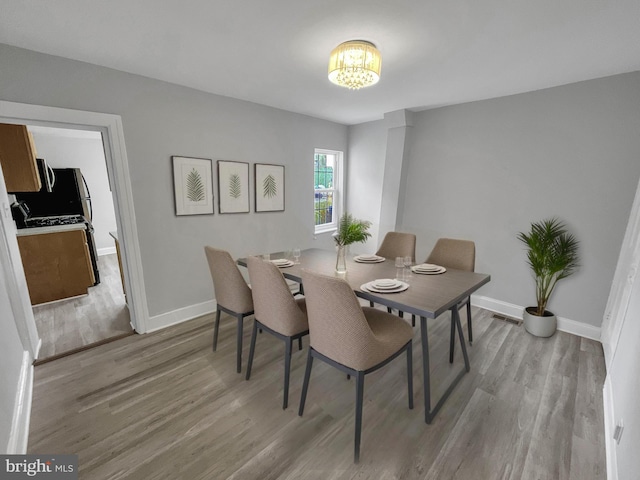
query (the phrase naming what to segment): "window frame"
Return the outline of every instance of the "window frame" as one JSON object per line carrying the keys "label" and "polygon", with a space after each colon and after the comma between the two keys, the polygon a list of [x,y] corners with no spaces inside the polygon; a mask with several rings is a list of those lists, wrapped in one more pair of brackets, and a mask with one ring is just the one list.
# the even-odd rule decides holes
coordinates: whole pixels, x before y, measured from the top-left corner
{"label": "window frame", "polygon": [[[335,165],[333,175],[333,188],[316,189],[314,180],[314,204],[313,215],[314,233],[317,234],[336,231],[338,227],[338,220],[342,213],[342,202],[344,187],[343,179],[344,177],[344,153],[341,151],[327,149],[317,148],[314,151],[314,176],[315,174],[315,155],[332,155],[335,159]],[[333,194],[332,213],[332,222],[319,225],[315,225],[315,216],[316,212],[315,205],[315,199],[317,194],[327,193],[328,192]]]}

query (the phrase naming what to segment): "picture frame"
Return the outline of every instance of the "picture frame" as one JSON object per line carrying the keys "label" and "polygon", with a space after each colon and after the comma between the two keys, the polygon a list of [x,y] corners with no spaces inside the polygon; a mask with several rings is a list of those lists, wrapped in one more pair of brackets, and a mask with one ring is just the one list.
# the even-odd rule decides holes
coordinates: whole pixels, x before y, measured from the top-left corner
{"label": "picture frame", "polygon": [[263,164],[257,163],[254,165],[255,213],[266,212],[285,211],[285,168],[283,165]]}
{"label": "picture frame", "polygon": [[177,216],[188,215],[201,215],[214,213],[214,203],[212,168],[212,160],[210,159],[179,156],[172,156],[174,184],[175,206]]}
{"label": "picture frame", "polygon": [[217,160],[218,178],[218,208],[220,214],[239,213],[250,213],[249,174],[249,163],[233,161]]}

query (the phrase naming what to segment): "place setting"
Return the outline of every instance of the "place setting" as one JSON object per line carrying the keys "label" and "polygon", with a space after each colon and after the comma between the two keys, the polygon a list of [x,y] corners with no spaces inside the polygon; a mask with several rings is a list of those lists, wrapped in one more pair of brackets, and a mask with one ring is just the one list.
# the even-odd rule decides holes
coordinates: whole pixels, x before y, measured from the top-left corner
{"label": "place setting", "polygon": [[361,255],[358,255],[354,257],[354,261],[360,263],[380,263],[385,261],[386,259],[383,257],[373,254],[365,254]]}
{"label": "place setting", "polygon": [[410,268],[413,273],[427,275],[434,275],[441,274],[447,271],[445,267],[432,264],[423,263]]}
{"label": "place setting", "polygon": [[399,280],[393,279],[378,279],[361,285],[360,289],[366,291],[374,293],[380,293],[384,294],[397,293],[407,290],[409,288],[409,284],[405,282]]}
{"label": "place setting", "polygon": [[293,266],[295,262],[285,258],[280,258],[282,259],[274,259],[269,261],[280,268],[285,268]]}

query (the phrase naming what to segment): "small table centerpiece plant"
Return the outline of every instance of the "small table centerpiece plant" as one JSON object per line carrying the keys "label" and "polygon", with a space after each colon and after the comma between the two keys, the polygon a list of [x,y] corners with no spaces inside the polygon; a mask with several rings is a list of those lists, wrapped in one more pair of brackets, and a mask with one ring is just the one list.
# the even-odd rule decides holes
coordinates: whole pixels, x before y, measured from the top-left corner
{"label": "small table centerpiece plant", "polygon": [[333,236],[337,246],[338,251],[336,265],[336,273],[344,273],[347,271],[346,264],[346,246],[356,242],[363,243],[372,235],[367,231],[371,226],[371,222],[363,220],[355,219],[350,213],[344,213],[339,220],[338,229]]}
{"label": "small table centerpiece plant", "polygon": [[555,315],[546,309],[550,297],[558,281],[572,275],[579,265],[578,240],[571,234],[567,232],[566,225],[556,218],[530,224],[531,228],[528,233],[520,232],[516,237],[527,246],[527,259],[535,278],[537,306],[526,307],[523,313],[523,317],[525,329],[533,335],[541,337],[550,337],[555,333],[557,326],[557,320]]}

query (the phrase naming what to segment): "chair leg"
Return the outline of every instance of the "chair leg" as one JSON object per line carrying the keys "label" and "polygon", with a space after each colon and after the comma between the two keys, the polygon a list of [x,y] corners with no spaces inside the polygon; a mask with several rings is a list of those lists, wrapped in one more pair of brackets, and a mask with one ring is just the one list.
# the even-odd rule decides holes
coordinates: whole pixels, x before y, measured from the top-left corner
{"label": "chair leg", "polygon": [[285,341],[285,361],[284,382],[283,405],[283,410],[287,408],[288,404],[289,389],[290,373],[290,369],[292,350],[292,338],[288,337]]}
{"label": "chair leg", "polygon": [[254,320],[254,325],[253,327],[250,348],[249,357],[246,375],[245,379],[249,381],[251,372],[254,355],[255,348],[257,336],[257,324]]}
{"label": "chair leg", "polygon": [[400,318],[404,318],[404,313],[403,311],[399,311],[398,314]]}
{"label": "chair leg", "polygon": [[237,329],[237,373],[241,373],[242,353],[242,348],[243,326],[243,317],[240,313],[237,318],[238,318]]}
{"label": "chair leg", "polygon": [[221,314],[221,310],[217,309],[215,322],[214,324],[213,345],[213,351],[215,352],[217,348],[217,344],[219,327],[220,318]]}
{"label": "chair leg", "polygon": [[389,307],[387,307],[387,312],[391,314],[392,313],[392,309]]}
{"label": "chair leg", "polygon": [[356,374],[356,379],[357,383],[356,388],[356,404],[355,427],[354,457],[354,463],[359,463],[362,423],[363,401],[364,379],[364,372],[358,371]]}
{"label": "chair leg", "polygon": [[301,351],[303,347],[302,342],[302,337],[299,337],[298,340],[299,351]]}
{"label": "chair leg", "polygon": [[374,306],[374,302],[370,301],[369,303],[371,308],[375,307]]}
{"label": "chair leg", "polygon": [[469,344],[472,344],[473,340],[472,327],[472,320],[471,311],[470,298],[469,298],[466,305],[467,309],[467,314],[468,334],[468,338]]}
{"label": "chair leg", "polygon": [[409,343],[406,354],[407,356],[407,373],[408,387],[409,409],[413,409],[414,405],[413,400],[413,379],[412,356],[412,343]]}
{"label": "chair leg", "polygon": [[416,316],[412,314],[412,327],[415,327],[416,325]]}
{"label": "chair leg", "polygon": [[451,323],[450,344],[450,363],[453,363],[454,359],[454,348],[455,344],[454,340],[455,336],[455,325],[453,316],[452,312]]}
{"label": "chair leg", "polygon": [[310,377],[313,361],[313,357],[311,352],[311,348],[309,348],[308,353],[307,362],[301,395],[301,399],[300,402],[298,415],[302,417],[304,409],[307,393]]}

